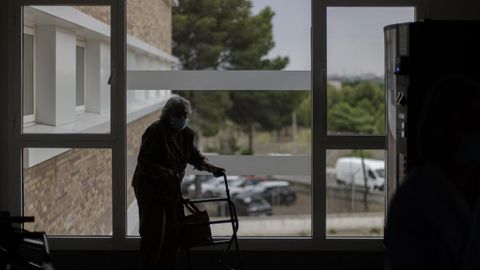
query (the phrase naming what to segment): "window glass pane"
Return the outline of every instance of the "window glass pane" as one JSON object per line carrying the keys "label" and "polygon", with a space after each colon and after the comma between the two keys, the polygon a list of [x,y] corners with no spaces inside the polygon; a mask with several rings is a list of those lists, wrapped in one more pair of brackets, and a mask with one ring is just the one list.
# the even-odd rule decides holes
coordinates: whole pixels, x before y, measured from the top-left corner
{"label": "window glass pane", "polygon": [[338,236],[342,237],[349,236],[366,236],[379,237],[383,236],[383,227],[385,212],[385,150],[360,150],[328,150],[326,159],[327,161],[327,195],[327,236],[332,237]]}
{"label": "window glass pane", "polygon": [[[171,1],[156,1],[153,7],[144,8],[132,2],[127,3],[127,33],[131,41],[127,51],[127,70],[310,70],[310,0],[296,1],[295,7],[287,0],[253,0],[249,6],[248,1],[233,2],[179,1],[177,5],[171,5]],[[264,155],[296,156],[309,157],[311,136],[310,125],[310,91],[174,91],[160,87],[154,90],[131,89],[127,92],[128,144],[128,181],[128,233],[136,235],[135,227],[138,222],[135,197],[130,185],[143,132],[153,121],[157,120],[166,100],[173,95],[184,96],[192,102],[193,112],[190,124],[198,133],[198,147],[203,153],[215,155],[243,156]],[[285,230],[279,234],[310,235],[310,227],[301,233]],[[258,231],[256,235],[268,235],[268,231]],[[242,116],[248,121],[242,123]],[[224,7],[215,6],[224,3]],[[311,211],[307,207],[308,217]],[[270,175],[276,175],[274,170]]]}
{"label": "window glass pane", "polygon": [[384,59],[384,36],[383,27],[390,24],[415,21],[415,9],[411,7],[327,7],[327,70],[328,82],[327,86],[328,110],[328,133],[333,134],[384,134],[385,130]]}
{"label": "window glass pane", "polygon": [[85,53],[85,48],[77,45],[76,50],[76,106],[86,105],[85,104],[85,71],[84,67]]}
{"label": "window glass pane", "polygon": [[[266,200],[273,200],[272,215],[268,215],[270,210],[246,204],[240,200],[235,203],[244,208],[239,214],[243,223],[252,225],[242,225],[239,235],[271,236],[276,235],[304,236],[311,235],[310,221],[311,217],[311,183],[310,168],[311,142],[310,107],[310,91],[192,91],[205,102],[204,107],[212,107],[210,121],[195,116],[199,109],[196,103],[192,103],[193,112],[189,124],[197,133],[197,147],[213,163],[224,164],[228,174],[233,169],[237,174],[230,173],[229,178],[250,178],[253,174],[256,179],[280,185],[264,193],[260,192],[260,186],[255,190]],[[128,130],[127,168],[128,180],[128,233],[135,235],[138,228],[138,213],[137,204],[130,183],[135,168],[142,135],[147,127],[159,118],[165,99],[159,98],[157,102],[133,99],[128,108],[129,115]],[[183,185],[184,195],[194,198],[214,196],[222,194],[222,186],[215,183],[217,192],[195,189],[195,185]],[[284,204],[282,196],[287,196],[286,200],[291,200],[290,191],[296,199],[289,204]],[[267,223],[278,228],[271,231],[264,229]],[[224,99],[210,100],[212,92]],[[194,175],[184,177],[184,184],[189,182]],[[221,210],[211,209],[211,215],[215,216]],[[213,232],[220,236],[226,227]],[[212,177],[198,176],[199,182]],[[228,110],[220,107],[218,102],[224,102]],[[189,166],[187,173],[197,174]],[[259,204],[267,204],[259,197]],[[252,170],[252,163],[258,168]],[[268,197],[273,195],[268,192],[274,192],[274,198]],[[232,181],[232,191],[235,185]],[[244,183],[238,190],[243,189]],[[270,172],[265,174],[260,172]],[[282,195],[284,190],[286,195]]]}
{"label": "window glass pane", "polygon": [[26,148],[23,152],[23,175],[24,215],[35,217],[35,222],[26,224],[26,229],[44,231],[49,235],[67,235],[71,236],[78,235],[87,236],[108,235],[112,235],[112,178],[111,149],[74,149],[46,148]]}
{"label": "window glass pane", "polygon": [[311,9],[310,0],[296,0],[293,6],[291,0],[253,0],[251,1],[236,1],[226,4],[222,1],[180,1],[172,10],[172,54],[179,58],[179,68],[189,70],[216,70],[225,69],[248,70],[275,70],[279,69],[294,70],[310,70],[310,17]]}
{"label": "window glass pane", "polygon": [[23,34],[23,113],[25,116],[34,114],[34,79],[33,75],[34,57],[34,39],[33,35],[27,34]]}
{"label": "window glass pane", "polygon": [[[24,75],[24,90],[23,103],[25,107],[25,116],[28,112],[26,107],[35,108],[35,121],[23,126],[23,133],[39,133],[54,134],[77,133],[110,133],[110,87],[109,83],[111,59],[110,48],[110,6],[24,6],[24,25],[35,32],[33,48],[28,37],[24,42],[25,46],[31,46],[35,54],[25,52]],[[85,105],[85,113],[76,114],[79,105]],[[76,43],[79,39],[85,41],[85,47],[79,48]],[[35,93],[33,94],[33,84]]]}

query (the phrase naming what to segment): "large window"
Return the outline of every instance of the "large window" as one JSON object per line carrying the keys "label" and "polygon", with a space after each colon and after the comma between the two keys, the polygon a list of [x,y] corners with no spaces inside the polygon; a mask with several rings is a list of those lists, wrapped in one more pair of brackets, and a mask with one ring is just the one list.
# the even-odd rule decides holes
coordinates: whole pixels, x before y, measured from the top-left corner
{"label": "large window", "polygon": [[[365,7],[361,6],[347,7],[326,7],[326,56],[327,66],[326,98],[327,140],[325,156],[326,172],[326,237],[383,237],[383,227],[386,210],[385,199],[386,182],[385,173],[386,168],[384,144],[385,125],[384,46],[384,26],[397,23],[412,22],[415,18],[415,9],[411,7]],[[344,144],[332,143],[338,139]]]}
{"label": "large window", "polygon": [[[172,44],[161,39],[150,42],[160,48],[170,48],[178,60],[172,71],[163,71],[154,65],[159,61],[155,55],[140,55],[129,52],[127,59],[129,74],[127,85],[133,99],[145,102],[141,98],[146,92],[150,102],[161,104],[170,96],[178,95],[191,100],[193,112],[189,123],[198,134],[198,146],[211,162],[225,168],[233,190],[237,193],[235,201],[239,208],[240,228],[239,235],[244,237],[285,236],[307,237],[312,235],[311,218],[311,140],[310,31],[310,0],[296,1],[296,7],[289,6],[290,1],[271,0],[267,1],[252,1],[252,8],[239,2],[223,8],[220,2],[195,1],[191,2],[181,1],[172,8]],[[128,235],[138,235],[138,209],[130,184],[142,134],[147,126],[160,117],[160,106],[148,116],[128,124],[127,174],[128,204]],[[184,196],[196,198],[226,196],[222,181],[189,169],[184,181]],[[211,217],[218,217],[225,214],[225,206],[212,204],[209,208]],[[140,23],[137,11],[127,8],[129,24]],[[213,226],[214,236],[226,236],[223,226]],[[168,96],[155,96],[156,91],[169,88]],[[153,38],[159,33],[153,28],[146,34]],[[151,17],[159,17],[163,9],[159,8]]]}
{"label": "large window", "polygon": [[[402,2],[398,6],[372,7],[366,1],[343,1],[251,0],[231,10],[204,5],[204,1],[193,1],[191,6],[184,6],[182,1],[155,1],[155,8],[146,8],[135,1],[77,1],[83,6],[67,6],[60,0],[49,0],[47,5],[18,7],[32,31],[25,30],[14,52],[22,68],[17,87],[9,89],[14,96],[16,121],[36,116],[31,125],[12,126],[14,137],[12,144],[11,177],[23,181],[10,185],[10,192],[24,195],[13,199],[17,212],[37,216],[37,223],[28,228],[47,231],[52,237],[52,248],[75,247],[99,249],[113,247],[132,249],[138,248],[138,210],[131,183],[142,135],[146,128],[159,117],[166,100],[176,94],[192,101],[193,112],[190,125],[198,132],[198,146],[211,162],[227,169],[229,185],[239,212],[242,249],[257,248],[296,249],[361,248],[381,249],[385,211],[385,182],[385,123],[383,25],[415,20],[415,5]],[[183,195],[193,198],[206,198],[224,194],[220,180],[188,167],[182,186]],[[213,219],[226,215],[225,205],[205,205]],[[214,237],[230,236],[231,226],[212,226]],[[52,205],[65,202],[59,211],[51,211]]]}

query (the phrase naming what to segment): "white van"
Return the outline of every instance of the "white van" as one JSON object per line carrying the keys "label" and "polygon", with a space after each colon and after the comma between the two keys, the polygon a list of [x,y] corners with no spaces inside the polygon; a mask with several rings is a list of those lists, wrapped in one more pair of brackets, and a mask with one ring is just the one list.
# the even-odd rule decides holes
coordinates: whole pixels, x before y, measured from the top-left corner
{"label": "white van", "polygon": [[[362,168],[362,162],[360,157],[342,157],[337,159],[335,167],[335,172],[336,180],[338,184],[347,185],[352,185],[352,181],[354,186],[364,187],[364,176]],[[364,158],[365,169],[365,173],[367,178],[367,185],[370,190],[378,190],[383,191],[385,183],[385,162],[382,160],[370,159]]]}

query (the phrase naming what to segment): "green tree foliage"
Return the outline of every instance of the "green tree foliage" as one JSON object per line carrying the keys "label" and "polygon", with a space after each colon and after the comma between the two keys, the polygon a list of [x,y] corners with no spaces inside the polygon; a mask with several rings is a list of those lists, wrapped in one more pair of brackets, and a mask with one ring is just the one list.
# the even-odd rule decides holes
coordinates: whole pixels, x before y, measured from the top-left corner
{"label": "green tree foliage", "polygon": [[[239,28],[235,25],[249,14],[251,5],[247,2],[236,0],[229,1],[209,0],[179,0],[177,5],[173,8],[173,37],[173,54],[179,58],[183,69],[190,70],[221,69],[228,64],[231,52],[230,44],[232,44],[232,31]],[[227,112],[232,103],[229,93],[224,91],[212,91],[205,93],[185,90],[187,91],[174,91],[190,100],[193,104],[192,122],[201,132],[205,136],[214,136],[219,130],[220,126],[227,121]]]}
{"label": "green tree foliage", "polygon": [[[327,112],[328,130],[332,133],[367,134],[380,134],[384,133],[385,127],[385,111],[384,88],[382,83],[367,81],[345,82],[339,90],[329,83],[327,86]],[[308,127],[311,125],[311,95],[306,95],[298,107],[297,111],[300,125]]]}
{"label": "green tree foliage", "polygon": [[300,126],[307,127],[311,127],[312,117],[311,105],[312,107],[311,98],[311,94],[309,93],[305,95],[305,96],[296,110],[297,111],[298,119],[298,123]]}
{"label": "green tree foliage", "polygon": [[384,91],[382,85],[373,83],[369,81],[360,81],[362,82],[351,83],[339,89],[329,85],[327,89],[327,94],[328,114],[327,119],[329,132],[338,133],[373,134],[380,134],[384,133],[385,125],[384,120],[385,108]]}
{"label": "green tree foliage", "polygon": [[[274,47],[272,19],[275,14],[268,6],[255,15],[251,13],[252,2],[248,0],[179,0],[173,11],[173,54],[180,58],[183,69],[198,70],[276,70],[283,69],[289,62],[288,57],[265,58],[267,54]],[[253,126],[265,130],[272,130],[288,124],[291,118],[291,113],[301,102],[303,95],[295,91],[289,92],[259,91],[239,91],[235,92],[219,91],[211,91],[207,93],[202,93],[198,91],[179,91],[178,93],[187,98],[193,103],[193,121],[200,130],[204,136],[214,136],[226,121],[230,119],[250,134],[249,138],[253,140]],[[254,152],[250,147],[249,152]]]}
{"label": "green tree foliage", "polygon": [[302,101],[304,96],[297,91],[242,91],[231,93],[234,103],[229,113],[229,117],[238,125],[242,127],[249,136],[248,141],[248,148],[247,153],[253,153],[253,133],[255,128],[263,130],[270,131],[282,128],[291,124],[292,113]]}

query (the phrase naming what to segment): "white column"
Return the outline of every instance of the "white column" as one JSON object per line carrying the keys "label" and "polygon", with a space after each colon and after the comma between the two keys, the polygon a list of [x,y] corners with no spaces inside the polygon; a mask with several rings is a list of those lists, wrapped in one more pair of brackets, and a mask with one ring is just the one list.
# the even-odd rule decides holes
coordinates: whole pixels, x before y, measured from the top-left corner
{"label": "white column", "polygon": [[85,99],[86,107],[86,111],[100,114],[109,113],[110,111],[110,85],[108,85],[108,80],[110,76],[110,48],[108,44],[98,40],[87,40],[86,45],[86,101]]}
{"label": "white column", "polygon": [[36,36],[37,40],[36,47],[36,92],[35,96],[36,104],[36,114],[37,122],[49,125],[56,126],[75,121],[76,77],[76,37],[75,32],[55,26],[38,26]]}

